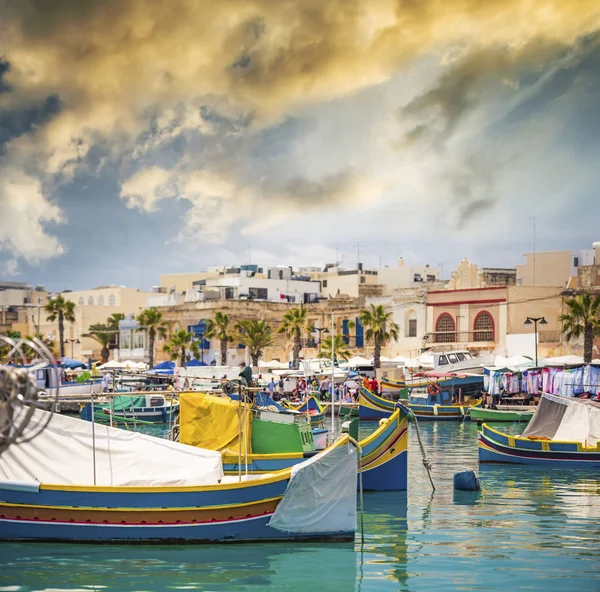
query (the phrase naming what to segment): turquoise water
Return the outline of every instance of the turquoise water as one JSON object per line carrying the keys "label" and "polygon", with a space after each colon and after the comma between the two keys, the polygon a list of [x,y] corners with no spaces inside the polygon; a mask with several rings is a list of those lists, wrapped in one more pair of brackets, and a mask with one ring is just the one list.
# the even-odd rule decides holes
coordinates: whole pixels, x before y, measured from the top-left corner
{"label": "turquoise water", "polygon": [[[282,544],[148,547],[144,546],[0,544],[0,591],[113,590],[131,591],[168,590],[244,591],[273,590],[297,591],[322,590],[390,591],[401,590],[487,590],[600,591],[600,474],[559,470],[549,473],[529,467],[477,467],[476,425],[449,423],[420,423],[424,442],[433,466],[433,477],[437,490],[434,496],[421,463],[414,431],[410,433],[409,493],[365,493],[365,544]],[[482,496],[474,497],[469,493],[452,493],[452,474],[465,468],[478,471],[484,491]],[[523,427],[507,426],[506,430],[517,434]]]}

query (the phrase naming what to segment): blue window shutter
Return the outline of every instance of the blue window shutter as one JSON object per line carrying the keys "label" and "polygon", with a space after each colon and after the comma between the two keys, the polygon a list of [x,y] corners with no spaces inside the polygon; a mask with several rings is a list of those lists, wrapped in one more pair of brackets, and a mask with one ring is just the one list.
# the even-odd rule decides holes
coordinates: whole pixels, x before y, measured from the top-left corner
{"label": "blue window shutter", "polygon": [[342,327],[342,332],[344,336],[343,339],[344,343],[348,345],[350,341],[349,334],[349,321],[347,320],[343,320]]}
{"label": "blue window shutter", "polygon": [[364,347],[364,329],[358,317],[356,319],[356,347]]}

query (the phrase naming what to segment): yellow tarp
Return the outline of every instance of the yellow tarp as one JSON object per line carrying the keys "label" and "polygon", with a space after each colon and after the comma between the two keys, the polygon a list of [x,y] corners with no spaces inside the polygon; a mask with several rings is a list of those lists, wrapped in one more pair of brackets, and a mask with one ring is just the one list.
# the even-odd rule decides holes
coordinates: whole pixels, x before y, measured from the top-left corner
{"label": "yellow tarp", "polygon": [[[238,454],[239,448],[240,422],[242,426],[242,454],[246,454],[245,447],[248,441],[248,454],[251,454],[251,431],[252,413],[249,406],[246,411],[246,421],[244,426],[244,403],[239,410],[238,401],[232,401],[228,398],[200,393],[182,393],[179,398],[180,406],[180,442],[186,444],[211,450],[223,452],[227,450],[229,454]],[[240,410],[242,415],[241,423],[239,417]]]}

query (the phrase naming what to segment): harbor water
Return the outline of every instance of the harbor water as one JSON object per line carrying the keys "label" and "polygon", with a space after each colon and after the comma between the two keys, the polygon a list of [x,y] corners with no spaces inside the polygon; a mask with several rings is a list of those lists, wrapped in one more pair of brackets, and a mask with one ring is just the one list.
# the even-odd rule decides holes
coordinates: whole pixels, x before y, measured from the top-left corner
{"label": "harbor water", "polygon": [[[477,426],[468,422],[420,423],[423,441],[433,467],[434,495],[422,464],[414,428],[410,430],[409,492],[365,493],[365,543],[348,544],[256,544],[179,546],[137,546],[0,543],[0,592],[79,590],[128,591],[180,590],[230,591],[270,591],[343,590],[369,591],[424,590],[538,590],[546,592],[572,590],[579,592],[600,591],[600,479],[597,473],[509,466],[478,467],[476,442]],[[471,469],[479,473],[483,494],[453,491],[452,480],[454,472]],[[523,425],[502,426],[507,432],[520,433]]]}

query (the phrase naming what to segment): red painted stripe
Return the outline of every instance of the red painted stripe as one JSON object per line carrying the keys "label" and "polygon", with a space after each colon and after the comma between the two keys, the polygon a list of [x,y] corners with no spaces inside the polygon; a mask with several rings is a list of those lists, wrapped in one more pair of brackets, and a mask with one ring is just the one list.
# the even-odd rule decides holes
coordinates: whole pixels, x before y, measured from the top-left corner
{"label": "red painted stripe", "polygon": [[218,520],[210,520],[187,522],[158,522],[134,523],[108,522],[79,521],[73,520],[63,521],[65,520],[44,520],[25,518],[0,518],[0,522],[4,520],[16,522],[25,522],[47,524],[71,524],[84,525],[107,526],[139,527],[154,526],[186,526],[212,524],[227,523],[234,523],[240,521],[250,520],[272,515],[275,512],[264,512],[266,513],[253,516],[249,516],[238,518],[233,518]]}
{"label": "red painted stripe", "polygon": [[388,447],[384,450],[376,457],[370,460],[367,464],[363,466],[363,470],[367,469],[369,465],[373,464],[375,462],[380,459],[383,455],[396,445],[397,443],[403,436],[407,432],[407,428],[404,428],[401,432]]}

